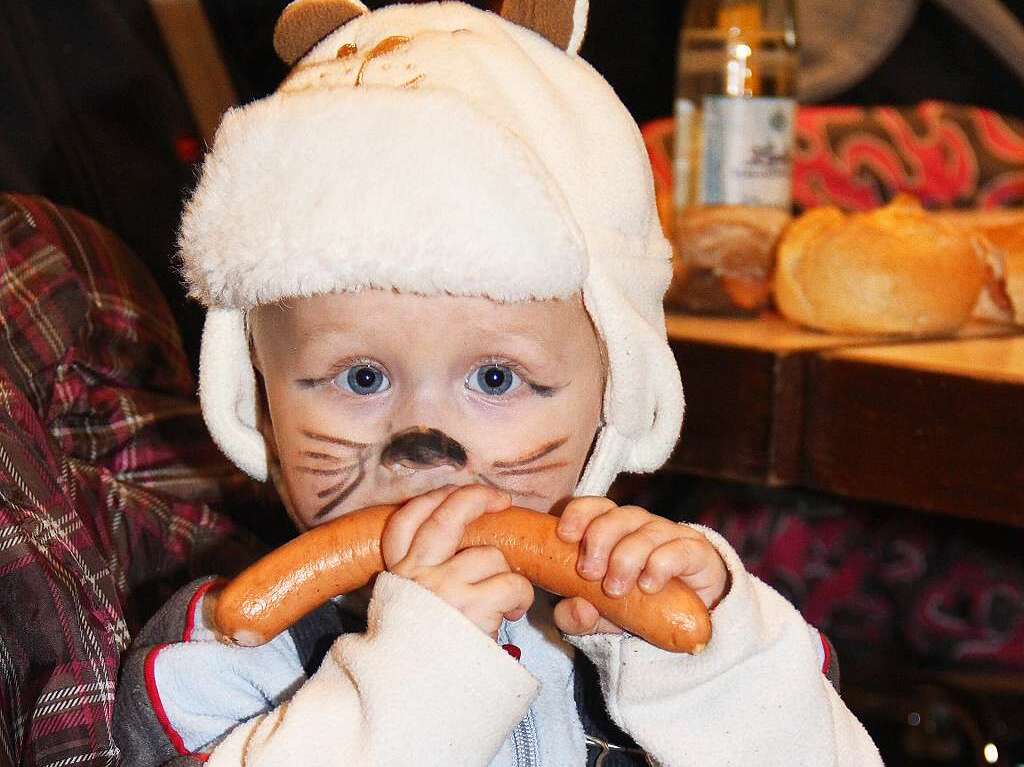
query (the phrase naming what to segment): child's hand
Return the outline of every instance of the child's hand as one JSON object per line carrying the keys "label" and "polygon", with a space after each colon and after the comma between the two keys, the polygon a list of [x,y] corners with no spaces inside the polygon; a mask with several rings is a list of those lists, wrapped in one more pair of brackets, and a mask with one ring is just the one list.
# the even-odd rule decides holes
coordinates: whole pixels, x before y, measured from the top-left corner
{"label": "child's hand", "polygon": [[431,591],[461,612],[487,634],[496,637],[502,619],[519,620],[533,603],[534,587],[525,577],[511,572],[503,554],[496,547],[480,546],[457,551],[466,525],[484,513],[504,510],[512,504],[509,495],[481,485],[459,487],[447,486],[410,500],[392,515],[383,534],[381,544],[385,566],[393,573],[414,581]]}
{"label": "child's hand", "polygon": [[[602,589],[610,596],[621,596],[637,586],[646,593],[657,593],[675,576],[691,587],[710,609],[727,593],[728,572],[721,557],[704,536],[688,526],[677,524],[635,506],[619,507],[606,498],[584,497],[571,500],[562,513],[557,529],[558,536],[568,543],[581,543],[577,569],[582,578],[593,581],[603,580]],[[557,627],[566,634],[619,633],[621,629],[600,616],[589,602],[581,598],[563,599],[555,608],[554,617]]]}

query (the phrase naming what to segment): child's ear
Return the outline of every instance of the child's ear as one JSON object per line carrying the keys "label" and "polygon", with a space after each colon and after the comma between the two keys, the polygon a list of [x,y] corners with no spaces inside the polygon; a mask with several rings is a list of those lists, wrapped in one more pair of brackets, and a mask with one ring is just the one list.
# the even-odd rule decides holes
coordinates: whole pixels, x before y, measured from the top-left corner
{"label": "child's ear", "polygon": [[585,33],[589,8],[589,0],[492,0],[492,9],[506,19],[540,34],[557,46],[574,55],[578,53]]}
{"label": "child's ear", "polygon": [[326,36],[358,16],[369,12],[368,7],[358,0],[293,0],[283,11],[276,24],[274,35],[274,48],[280,58],[288,65],[292,65]]}

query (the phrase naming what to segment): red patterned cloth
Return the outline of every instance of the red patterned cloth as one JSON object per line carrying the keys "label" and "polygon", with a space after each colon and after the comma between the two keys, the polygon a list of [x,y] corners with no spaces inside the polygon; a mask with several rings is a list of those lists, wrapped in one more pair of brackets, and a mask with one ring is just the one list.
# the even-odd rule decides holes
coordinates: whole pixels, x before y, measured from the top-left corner
{"label": "red patterned cloth", "polygon": [[719,531],[737,551],[749,571],[774,587],[797,607],[807,621],[828,634],[845,660],[884,654],[891,664],[912,659],[915,666],[944,670],[1024,670],[1024,566],[1020,561],[1021,532],[957,519],[939,518],[810,493],[749,488],[696,480],[687,494],[679,492],[687,485],[677,476],[657,475],[630,499],[668,517],[701,523]]}
{"label": "red patterned cloth", "polygon": [[220,572],[249,556],[247,549],[234,538],[233,527],[206,505],[242,481],[220,456],[206,434],[172,317],[151,278],[117,238],[90,219],[37,198],[0,194],[0,764],[24,767],[71,765],[90,767],[120,763],[109,731],[120,653],[128,645],[133,630],[180,584],[203,571],[202,559],[216,548]]}
{"label": "red patterned cloth", "polygon": [[[1001,116],[989,110],[935,102],[925,102],[913,107],[800,107],[797,111],[793,190],[793,203],[799,210],[829,204],[848,210],[866,210],[883,204],[900,192],[914,195],[929,207],[992,207],[1024,205],[1024,121]],[[647,124],[643,130],[659,190],[671,191],[673,120],[664,118]]]}

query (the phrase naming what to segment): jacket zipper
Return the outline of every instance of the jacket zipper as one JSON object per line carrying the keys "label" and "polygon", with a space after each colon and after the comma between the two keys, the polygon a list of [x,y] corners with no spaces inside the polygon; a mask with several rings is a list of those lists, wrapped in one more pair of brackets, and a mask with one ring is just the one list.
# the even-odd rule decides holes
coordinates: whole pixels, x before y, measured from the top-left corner
{"label": "jacket zipper", "polygon": [[[516,726],[511,733],[515,758],[516,767],[541,767],[537,749],[536,726],[532,706],[523,718]],[[502,622],[499,632],[499,641],[503,644],[510,641],[505,622]]]}
{"label": "jacket zipper", "polygon": [[517,767],[541,767],[537,752],[536,729],[532,710],[531,708],[513,731],[512,735]]}

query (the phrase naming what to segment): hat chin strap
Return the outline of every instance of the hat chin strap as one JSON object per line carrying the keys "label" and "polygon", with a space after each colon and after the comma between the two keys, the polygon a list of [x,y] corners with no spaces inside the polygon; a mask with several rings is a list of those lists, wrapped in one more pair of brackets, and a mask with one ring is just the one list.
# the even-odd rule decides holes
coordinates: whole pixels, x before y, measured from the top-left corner
{"label": "hat chin strap", "polygon": [[252,366],[242,310],[213,308],[208,311],[204,327],[200,358],[200,401],[205,422],[214,441],[226,456],[245,473],[259,481],[265,481],[268,475],[267,452],[263,437],[257,427],[258,410],[255,374]]}

